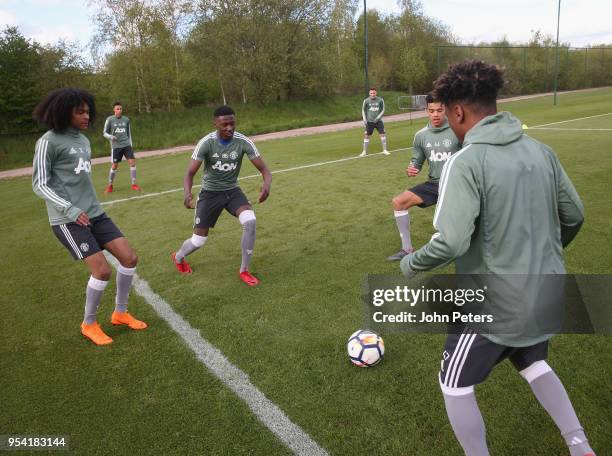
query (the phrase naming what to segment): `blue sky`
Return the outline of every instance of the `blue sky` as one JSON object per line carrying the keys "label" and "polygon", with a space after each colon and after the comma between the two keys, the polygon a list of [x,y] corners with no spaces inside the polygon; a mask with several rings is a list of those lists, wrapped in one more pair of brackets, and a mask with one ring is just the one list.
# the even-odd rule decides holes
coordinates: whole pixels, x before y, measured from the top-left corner
{"label": "blue sky", "polygon": [[[453,33],[466,43],[496,40],[505,35],[512,42],[524,42],[532,35],[532,31],[539,29],[545,34],[556,35],[557,0],[423,0],[424,11],[429,16],[434,17],[449,25]],[[52,43],[61,38],[71,41],[78,41],[83,45],[87,44],[93,33],[91,18],[94,11],[85,1],[67,0],[0,0],[0,25],[16,25],[26,37],[34,39],[42,43]],[[598,43],[612,43],[612,0],[562,0],[560,38],[561,42],[569,42],[574,46]],[[396,0],[367,0],[368,8],[375,8],[384,13],[399,12]]]}

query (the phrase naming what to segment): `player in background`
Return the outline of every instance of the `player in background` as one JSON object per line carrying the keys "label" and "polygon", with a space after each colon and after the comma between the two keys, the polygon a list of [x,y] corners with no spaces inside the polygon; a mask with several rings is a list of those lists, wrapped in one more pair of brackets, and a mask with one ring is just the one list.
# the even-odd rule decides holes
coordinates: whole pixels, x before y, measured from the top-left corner
{"label": "player in background", "polygon": [[109,181],[104,193],[109,193],[113,192],[113,184],[119,164],[125,156],[130,167],[131,189],[139,192],[141,189],[136,182],[136,161],[133,149],[131,124],[129,118],[122,115],[122,107],[121,103],[117,101],[113,106],[114,115],[109,116],[106,120],[103,131],[103,136],[111,142],[111,168],[109,174]]}
{"label": "player in background", "polygon": [[405,173],[410,177],[418,176],[426,159],[429,169],[428,181],[413,187],[392,198],[392,206],[402,245],[401,250],[387,258],[388,261],[399,261],[406,255],[414,250],[412,244],[410,232],[410,220],[409,209],[414,206],[425,208],[436,204],[438,200],[438,189],[440,176],[444,165],[456,151],[460,150],[460,143],[450,127],[445,116],[445,109],[442,103],[434,99],[430,93],[426,97],[426,109],[429,119],[428,125],[416,133],[413,142],[413,156]]}
{"label": "player in background", "polygon": [[[525,135],[520,121],[508,112],[497,112],[496,98],[504,83],[502,71],[495,66],[473,59],[453,66],[435,82],[434,96],[444,103],[449,124],[464,147],[448,161],[442,172],[440,195],[433,222],[436,232],[429,242],[419,250],[404,257],[401,262],[402,271],[408,277],[455,261],[456,274],[481,274],[483,278],[522,275],[529,278],[565,274],[563,250],[577,234],[583,222],[583,206],[575,189],[555,154],[549,147]],[[551,333],[478,334],[466,325],[462,334],[448,334],[439,379],[450,424],[467,456],[489,456],[484,422],[476,401],[474,386],[484,381],[496,364],[508,358],[526,381],[539,402],[555,422],[568,447],[571,456],[595,456],[563,385],[546,360]],[[490,297],[493,321],[500,321],[511,316],[508,326],[537,325],[533,318],[521,322],[522,315],[510,313],[517,304],[517,299],[507,299],[503,293],[492,293]],[[520,301],[528,303],[535,315],[542,310],[540,304],[544,296],[541,288],[528,287],[517,291]]]}
{"label": "player in background", "polygon": [[363,146],[363,150],[360,156],[362,157],[367,155],[370,137],[372,135],[375,128],[378,132],[383,146],[383,154],[388,155],[390,154],[387,149],[386,136],[382,119],[385,109],[384,100],[380,97],[378,97],[376,88],[372,87],[369,91],[369,96],[363,101],[362,108],[362,115],[365,128],[365,132]]}
{"label": "player in background", "polygon": [[242,248],[242,260],[239,271],[239,278],[249,286],[259,285],[259,280],[249,272],[249,266],[253,252],[256,234],[256,217],[251,205],[238,185],[237,181],[244,154],[248,157],[264,178],[259,198],[260,204],[268,198],[271,189],[272,175],[260,155],[253,141],[235,130],[235,112],[228,106],[221,106],[214,111],[214,124],[215,130],[204,137],[198,142],[184,178],[184,206],[189,209],[194,209],[192,192],[193,178],[203,163],[204,171],[202,182],[202,187],[196,202],[193,235],[185,241],[177,252],[171,255],[178,272],[187,274],[193,270],[184,258],[204,245],[208,238],[209,230],[214,227],[223,209],[238,219],[243,228],[241,244]]}
{"label": "player in background", "polygon": [[75,259],[84,261],[91,273],[86,289],[85,311],[81,329],[82,334],[98,345],[110,344],[113,340],[104,333],[97,321],[97,313],[103,293],[111,276],[111,268],[101,250],[106,250],[116,257],[120,264],[117,270],[115,308],[110,321],[116,325],[126,325],[133,329],[139,330],[148,327],[145,323],[134,318],[127,310],[129,294],[138,259],[127,240],[109,217],[103,211],[97,198],[91,175],[91,150],[89,141],[82,133],[95,119],[95,103],[92,95],[80,89],[64,88],[52,92],[35,108],[34,117],[50,129],[36,142],[33,166],[32,188],[35,194],[45,200],[50,224],[55,235]]}

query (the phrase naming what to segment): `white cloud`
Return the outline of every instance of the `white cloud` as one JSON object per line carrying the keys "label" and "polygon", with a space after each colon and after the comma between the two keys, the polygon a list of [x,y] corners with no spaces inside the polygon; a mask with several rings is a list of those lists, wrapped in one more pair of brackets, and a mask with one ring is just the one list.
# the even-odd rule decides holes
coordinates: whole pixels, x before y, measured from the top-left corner
{"label": "white cloud", "polygon": [[44,26],[46,27],[23,25],[20,27],[24,34],[28,37],[42,44],[55,44],[61,39],[68,41],[78,41],[84,44],[89,40],[89,35],[81,33],[80,34],[78,29],[71,25],[65,24],[66,25]]}
{"label": "white cloud", "polygon": [[13,14],[9,12],[4,10],[0,10],[0,23],[3,27],[6,25],[16,25],[17,23],[17,19]]}

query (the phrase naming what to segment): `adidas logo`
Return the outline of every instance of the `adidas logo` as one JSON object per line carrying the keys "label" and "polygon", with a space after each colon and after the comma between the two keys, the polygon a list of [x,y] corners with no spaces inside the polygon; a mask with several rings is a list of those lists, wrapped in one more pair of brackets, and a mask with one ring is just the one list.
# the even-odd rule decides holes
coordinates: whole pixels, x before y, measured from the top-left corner
{"label": "adidas logo", "polygon": [[214,158],[218,158],[219,157],[218,153],[215,153],[211,156]]}
{"label": "adidas logo", "polygon": [[577,437],[573,437],[570,443],[570,445],[578,445],[584,442],[579,438]]}

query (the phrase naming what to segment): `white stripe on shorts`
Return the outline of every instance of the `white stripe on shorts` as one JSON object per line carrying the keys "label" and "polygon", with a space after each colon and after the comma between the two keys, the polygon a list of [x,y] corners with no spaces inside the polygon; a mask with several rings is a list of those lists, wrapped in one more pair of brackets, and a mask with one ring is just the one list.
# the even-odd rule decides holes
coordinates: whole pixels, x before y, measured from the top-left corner
{"label": "white stripe on shorts", "polygon": [[80,259],[84,258],[78,247],[69,230],[65,224],[58,225],[62,231],[63,232],[66,239],[73,249],[79,259]]}
{"label": "white stripe on shorts", "polygon": [[456,345],[449,363],[446,373],[444,382],[445,386],[451,386],[451,379],[456,367],[458,360],[461,356],[462,349],[465,343],[468,339],[472,332],[466,327],[463,331]]}
{"label": "white stripe on shorts", "polygon": [[469,337],[469,339],[467,343],[459,365],[458,369],[456,369],[456,373],[455,378],[451,386],[454,388],[457,388],[458,383],[463,366],[467,358],[471,346],[475,339],[478,334],[474,333]]}

